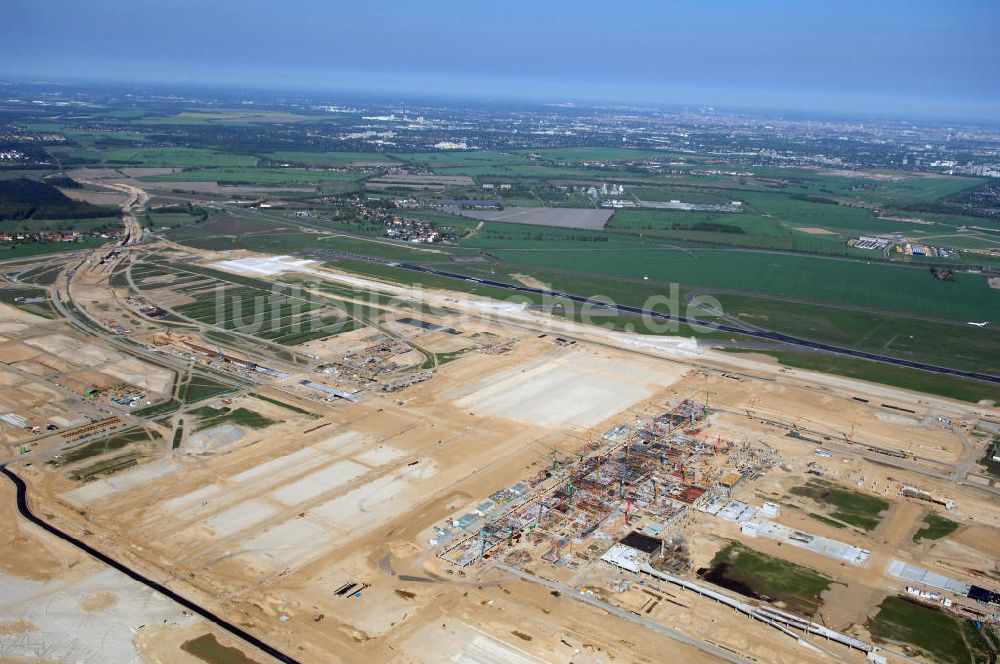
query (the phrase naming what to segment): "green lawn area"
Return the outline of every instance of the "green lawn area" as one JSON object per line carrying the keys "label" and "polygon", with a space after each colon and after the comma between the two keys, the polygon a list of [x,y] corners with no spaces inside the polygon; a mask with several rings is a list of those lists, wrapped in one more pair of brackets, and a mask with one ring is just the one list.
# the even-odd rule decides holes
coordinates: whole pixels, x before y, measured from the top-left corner
{"label": "green lawn area", "polygon": [[171,449],[176,449],[178,448],[183,437],[184,428],[182,423],[175,430],[173,436],[171,445]]}
{"label": "green lawn area", "polygon": [[138,410],[132,411],[132,415],[139,417],[153,418],[158,416],[176,411],[182,404],[174,398],[170,400]]}
{"label": "green lawn area", "polygon": [[57,280],[64,266],[60,264],[52,265],[41,265],[19,274],[18,280],[22,282],[45,286],[53,285]]}
{"label": "green lawn area", "polygon": [[265,401],[296,413],[306,415],[313,417],[317,417],[314,413],[299,407],[266,396],[258,393],[254,393],[250,395],[258,399]]}
{"label": "green lawn area", "polygon": [[214,634],[204,634],[181,644],[181,648],[185,653],[189,653],[197,660],[206,664],[258,664],[259,660],[251,657],[238,648],[224,645],[219,643]]}
{"label": "green lawn area", "polygon": [[783,604],[791,611],[808,616],[812,615],[822,606],[821,595],[835,582],[831,578],[815,570],[757,551],[737,542],[732,542],[716,554],[711,563],[711,569],[703,578],[717,584],[751,596]]}
{"label": "green lawn area", "polygon": [[990,475],[996,478],[1000,478],[1000,462],[994,461],[992,457],[1000,451],[1000,436],[997,436],[987,448],[985,455],[979,462],[985,472]]}
{"label": "green lawn area", "polygon": [[145,429],[140,427],[74,446],[65,451],[58,457],[46,462],[52,465],[58,467],[75,463],[91,457],[122,449],[131,444],[159,440],[159,435],[154,431]]}
{"label": "green lawn area", "polygon": [[873,361],[823,353],[815,353],[796,351],[752,351],[776,357],[782,365],[807,370],[844,376],[974,403],[984,400],[1000,403],[1000,386],[990,383],[935,373]]}
{"label": "green lawn area", "polygon": [[[673,210],[636,209],[638,210],[617,210],[610,220],[608,226],[612,228],[650,231],[659,229],[678,228],[694,228],[700,225],[712,224],[729,229],[728,235],[734,236],[733,242],[740,241],[735,235],[760,236],[769,236],[786,239],[792,234],[776,220],[754,213],[719,213]],[[720,196],[718,200],[711,203],[727,202],[728,196]],[[686,198],[684,202],[694,202]]]}
{"label": "green lawn area", "polygon": [[911,360],[988,373],[1000,373],[1000,330],[989,328],[982,329],[959,323],[938,322],[892,315],[880,312],[866,312],[765,298],[713,293],[723,306],[723,311],[748,323],[767,329],[831,344]]}
{"label": "green lawn area", "polygon": [[89,465],[76,468],[68,474],[69,479],[76,481],[89,481],[99,475],[107,476],[125,469],[135,466],[144,455],[140,452],[126,452],[126,453],[99,460]]}
{"label": "green lawn area", "polygon": [[[45,290],[32,288],[17,288],[15,289],[0,289],[0,302],[11,306],[19,310],[34,314],[45,318],[52,319],[56,318],[56,311],[51,303]],[[40,297],[46,297],[45,301],[40,303],[20,304],[14,302],[19,297],[27,297],[31,298]]]}
{"label": "green lawn area", "polygon": [[822,480],[810,479],[805,485],[791,488],[790,494],[806,497],[828,510],[827,517],[856,527],[865,531],[870,531],[878,525],[881,519],[881,513],[889,508],[890,503],[880,498],[837,487],[830,483]]}
{"label": "green lawn area", "polygon": [[835,520],[820,514],[809,512],[808,516],[818,521],[826,524],[833,527],[838,528],[845,528],[848,526],[846,524],[840,521]]}
{"label": "green lawn area", "polygon": [[231,392],[234,388],[197,375],[193,375],[188,383],[181,387],[179,397],[183,402],[189,403]]}
{"label": "green lawn area", "polygon": [[227,407],[217,408],[210,406],[205,406],[190,411],[186,414],[199,418],[193,430],[198,431],[221,424],[228,423],[252,429],[261,429],[278,422],[263,416],[256,412],[241,407],[234,410]]}
{"label": "green lawn area", "polygon": [[921,528],[913,535],[913,542],[919,542],[924,539],[931,540],[937,540],[947,536],[956,530],[960,524],[947,518],[934,513],[928,513],[923,520]]}
{"label": "green lawn area", "polygon": [[939,609],[918,603],[907,598],[891,596],[886,598],[879,607],[879,612],[871,622],[871,632],[875,640],[882,643],[903,643],[934,661],[944,664],[991,664],[992,657],[983,639],[970,621],[950,615]]}

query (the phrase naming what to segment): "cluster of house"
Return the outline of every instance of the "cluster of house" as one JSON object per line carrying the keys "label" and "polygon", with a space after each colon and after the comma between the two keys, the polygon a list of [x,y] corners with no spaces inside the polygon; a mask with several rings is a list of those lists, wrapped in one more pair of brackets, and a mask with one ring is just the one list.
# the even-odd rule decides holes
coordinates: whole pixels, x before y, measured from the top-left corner
{"label": "cluster of house", "polygon": [[122,229],[109,229],[111,230],[85,232],[70,230],[38,231],[22,231],[14,232],[0,231],[0,242],[9,243],[72,242],[81,240],[86,237],[115,238],[121,234]]}
{"label": "cluster of house", "polygon": [[392,217],[386,224],[386,237],[404,240],[415,243],[433,243],[448,239],[454,239],[454,234],[448,237],[434,223],[422,220],[409,219],[398,217]]}
{"label": "cluster of house", "polygon": [[352,197],[350,201],[356,214],[364,220],[385,224],[385,237],[416,243],[434,243],[457,239],[454,229],[429,221],[398,216],[392,210],[368,205],[366,199],[359,197]]}

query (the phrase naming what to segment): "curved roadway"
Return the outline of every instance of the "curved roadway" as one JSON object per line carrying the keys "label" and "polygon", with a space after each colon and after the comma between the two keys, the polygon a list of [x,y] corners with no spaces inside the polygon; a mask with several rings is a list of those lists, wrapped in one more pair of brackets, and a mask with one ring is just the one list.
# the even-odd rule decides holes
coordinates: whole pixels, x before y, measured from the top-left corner
{"label": "curved roadway", "polygon": [[710,323],[686,317],[628,305],[619,305],[559,291],[552,291],[433,269],[414,264],[378,261],[388,265],[417,272],[457,279],[469,282],[531,294],[560,298],[618,312],[650,317],[654,319],[675,321],[692,325],[698,325],[725,332],[743,335],[863,359],[936,373],[1000,384],[1000,377],[989,374],[961,370],[830,345],[777,332],[758,329],[746,329],[724,324]]}
{"label": "curved roadway", "polygon": [[296,660],[264,642],[240,628],[162,585],[148,578],[41,519],[31,512],[27,500],[27,487],[23,481],[4,464],[0,466],[0,472],[7,476],[16,487],[18,512],[26,519],[49,533],[81,550],[85,553],[174,601],[245,642],[283,663],[290,664],[300,664]]}

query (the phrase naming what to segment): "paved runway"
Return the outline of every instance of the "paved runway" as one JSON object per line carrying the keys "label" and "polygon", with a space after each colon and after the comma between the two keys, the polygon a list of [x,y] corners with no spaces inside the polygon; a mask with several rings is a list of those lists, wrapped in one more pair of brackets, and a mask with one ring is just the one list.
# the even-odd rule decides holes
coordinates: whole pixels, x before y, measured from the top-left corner
{"label": "paved runway", "polygon": [[541,289],[428,268],[419,265],[404,263],[386,263],[392,266],[418,272],[456,279],[530,294],[561,298],[595,307],[662,320],[668,320],[711,328],[715,330],[779,342],[801,347],[936,373],[1000,384],[1000,377],[983,373],[960,370],[825,344],[777,332],[762,330],[750,330],[722,324],[708,323],[682,316],[626,305],[617,305],[559,291],[546,291]]}

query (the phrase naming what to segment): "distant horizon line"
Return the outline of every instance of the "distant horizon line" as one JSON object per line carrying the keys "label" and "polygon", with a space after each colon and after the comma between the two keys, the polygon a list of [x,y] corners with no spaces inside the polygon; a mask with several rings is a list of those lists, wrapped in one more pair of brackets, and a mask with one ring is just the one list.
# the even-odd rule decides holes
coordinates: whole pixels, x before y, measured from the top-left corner
{"label": "distant horizon line", "polygon": [[[856,107],[852,109],[799,105],[787,106],[698,101],[663,101],[588,97],[584,95],[542,95],[526,93],[487,94],[481,91],[449,91],[434,89],[419,91],[379,86],[360,88],[351,85],[311,84],[291,80],[284,85],[258,85],[246,82],[209,80],[189,81],[144,80],[63,76],[42,76],[6,75],[0,72],[0,86],[75,86],[81,88],[146,89],[150,91],[203,93],[210,90],[227,95],[255,95],[276,96],[294,94],[306,97],[324,95],[355,96],[387,104],[395,103],[441,101],[482,103],[493,102],[514,105],[518,103],[565,108],[598,109],[613,107],[642,112],[673,111],[688,108],[709,109],[725,114],[743,114],[777,118],[782,115],[795,116],[781,119],[829,119],[863,121],[868,120],[908,122],[920,121],[938,124],[956,122],[992,125],[1000,125],[1000,115],[988,117],[978,114],[958,115],[948,112],[930,110],[920,114],[873,110]],[[755,94],[770,93],[775,91],[755,90]],[[803,91],[790,93],[794,95],[810,94]]]}

